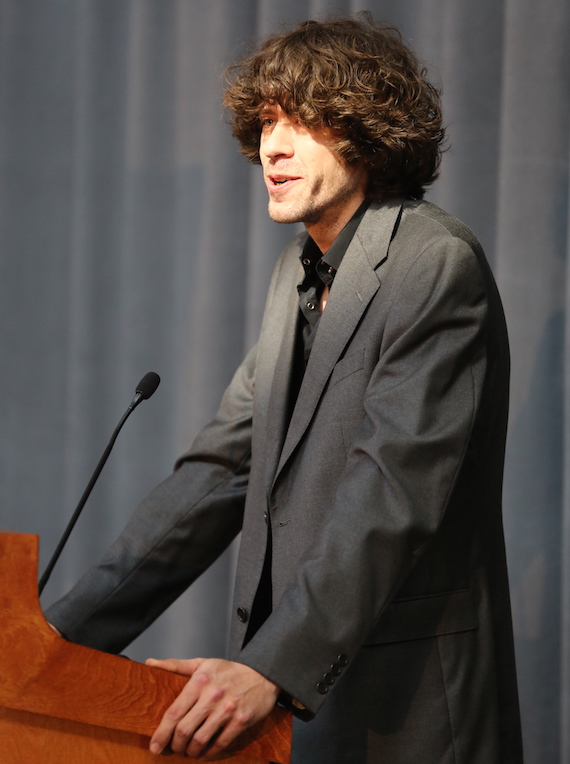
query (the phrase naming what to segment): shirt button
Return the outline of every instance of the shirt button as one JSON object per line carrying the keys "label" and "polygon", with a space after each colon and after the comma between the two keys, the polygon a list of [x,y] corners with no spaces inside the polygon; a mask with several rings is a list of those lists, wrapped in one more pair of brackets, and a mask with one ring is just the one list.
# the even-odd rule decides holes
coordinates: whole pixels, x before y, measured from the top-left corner
{"label": "shirt button", "polygon": [[328,273],[331,274],[332,274],[334,269],[333,268],[332,266],[328,268]]}
{"label": "shirt button", "polygon": [[321,694],[323,695],[328,693],[328,687],[325,682],[321,681],[316,686],[317,691]]}
{"label": "shirt button", "polygon": [[268,518],[267,511],[266,513],[265,511],[263,515],[265,523],[268,524]]}
{"label": "shirt button", "polygon": [[312,263],[311,262],[309,258],[304,258],[302,262],[303,262],[303,265],[308,266]]}
{"label": "shirt button", "polygon": [[315,304],[311,302],[308,302],[307,304],[307,308],[312,311],[313,310],[315,309]]}
{"label": "shirt button", "polygon": [[248,615],[247,610],[242,607],[238,607],[237,610],[237,616],[240,622],[245,623],[246,623],[248,619]]}

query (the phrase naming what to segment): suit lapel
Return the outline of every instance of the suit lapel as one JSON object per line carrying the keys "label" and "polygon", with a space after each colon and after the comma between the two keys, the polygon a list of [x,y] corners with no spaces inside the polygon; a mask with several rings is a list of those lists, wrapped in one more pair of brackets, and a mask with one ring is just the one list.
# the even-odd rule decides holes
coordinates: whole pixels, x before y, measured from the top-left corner
{"label": "suit lapel", "polygon": [[275,473],[276,480],[309,425],[326,384],[334,367],[355,330],[370,301],[381,285],[376,270],[386,259],[389,245],[402,208],[402,203],[395,201],[382,206],[371,205],[346,252],[332,287],[327,304],[319,324],[318,330]]}

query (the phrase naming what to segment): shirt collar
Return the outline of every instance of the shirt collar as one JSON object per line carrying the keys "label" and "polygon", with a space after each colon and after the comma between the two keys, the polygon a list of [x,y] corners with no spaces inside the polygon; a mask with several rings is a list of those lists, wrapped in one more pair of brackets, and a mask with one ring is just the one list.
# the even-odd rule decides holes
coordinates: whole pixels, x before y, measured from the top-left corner
{"label": "shirt collar", "polygon": [[362,203],[348,222],[337,236],[328,251],[323,255],[313,239],[309,236],[303,248],[300,258],[307,273],[312,267],[317,267],[320,272],[332,274],[333,278],[341,263],[345,253],[363,217],[372,200],[367,197]]}
{"label": "shirt collar", "polygon": [[330,248],[322,257],[323,262],[327,265],[333,267],[336,272],[339,268],[345,253],[363,217],[371,202],[367,197],[362,203],[348,222],[337,236]]}

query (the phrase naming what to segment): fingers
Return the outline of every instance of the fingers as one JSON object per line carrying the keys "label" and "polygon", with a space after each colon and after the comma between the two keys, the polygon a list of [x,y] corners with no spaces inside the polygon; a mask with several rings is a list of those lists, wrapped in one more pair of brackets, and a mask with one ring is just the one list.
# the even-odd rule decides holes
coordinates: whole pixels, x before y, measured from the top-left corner
{"label": "fingers", "polygon": [[[195,680],[192,687],[190,682],[178,698],[167,711],[152,738],[150,748],[153,753],[160,753],[168,746],[175,753],[196,758],[200,756],[217,737],[222,729],[232,718],[236,711],[237,703],[233,700],[224,698],[224,690],[220,688],[204,688],[208,681],[207,677],[201,676]],[[225,733],[224,740],[228,741],[223,747],[233,740],[245,727],[238,724],[233,734],[231,730]]]}
{"label": "fingers", "polygon": [[229,717],[229,711],[222,702],[224,692],[221,688],[204,689],[206,677],[201,677],[195,684],[200,684],[202,689],[199,697],[193,706],[188,712],[176,725],[170,744],[173,751],[181,755],[186,754],[197,757],[217,733],[221,725],[225,723]]}
{"label": "fingers", "polygon": [[[187,741],[186,735],[191,736],[197,727],[205,717],[198,712],[190,715],[201,692],[207,682],[207,677],[201,675],[190,679],[176,699],[166,711],[150,742],[150,749],[152,753],[161,753],[169,743],[174,752],[181,752],[181,741],[184,736]],[[176,663],[179,661],[156,661],[156,663]],[[184,744],[182,752],[186,749]],[[180,724],[184,719],[184,725]]]}
{"label": "fingers", "polygon": [[[174,751],[192,758],[197,758],[206,754],[211,755],[215,746],[217,750],[223,750],[242,730],[237,731],[233,734],[228,734],[226,725],[233,725],[232,717],[235,712],[235,702],[229,701],[206,706],[198,711],[198,703],[195,708],[196,712],[185,719],[178,725],[171,746]],[[219,739],[222,734],[229,742],[220,746]]]}
{"label": "fingers", "polygon": [[[201,758],[208,760],[227,749],[245,729],[251,725],[253,716],[252,712],[245,712],[237,710],[237,703],[229,699],[214,706],[205,707],[202,711],[197,711],[198,705],[192,719],[188,717],[178,725],[170,745],[173,752],[193,758]],[[196,726],[196,722],[200,719],[204,720]]]}
{"label": "fingers", "polygon": [[[215,735],[211,736],[210,745],[202,750],[207,754],[203,757],[207,760],[226,750],[236,739],[241,733],[251,725],[251,714],[234,714],[225,726],[218,729]],[[199,754],[190,753],[190,747],[188,747],[188,756],[198,756]]]}
{"label": "fingers", "polygon": [[276,685],[248,666],[217,659],[170,660],[159,661],[150,659],[146,664],[191,676],[180,694],[167,710],[151,740],[150,750],[154,753],[163,752],[167,746],[176,754],[210,759],[225,749],[248,727],[267,715],[275,703],[280,689]]}

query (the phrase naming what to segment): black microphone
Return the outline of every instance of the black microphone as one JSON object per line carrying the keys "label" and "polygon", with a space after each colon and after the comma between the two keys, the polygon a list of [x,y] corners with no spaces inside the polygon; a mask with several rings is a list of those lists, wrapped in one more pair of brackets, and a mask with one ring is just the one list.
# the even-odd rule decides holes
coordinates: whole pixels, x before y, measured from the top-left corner
{"label": "black microphone", "polygon": [[116,427],[106,448],[81,498],[70,520],[58,545],[39,582],[39,594],[41,594],[61,553],[98,478],[106,462],[118,435],[128,417],[141,402],[149,398],[154,394],[160,382],[160,376],[153,372],[148,372],[137,385],[134,398]]}
{"label": "black microphone", "polygon": [[135,395],[129,407],[131,411],[143,400],[147,400],[153,395],[160,383],[160,376],[154,372],[148,372],[140,381],[136,388]]}

